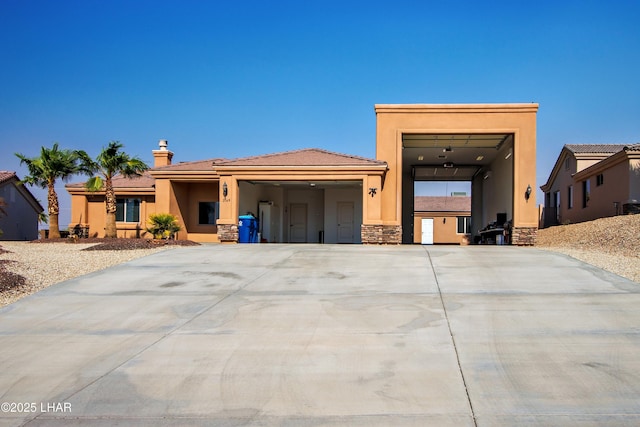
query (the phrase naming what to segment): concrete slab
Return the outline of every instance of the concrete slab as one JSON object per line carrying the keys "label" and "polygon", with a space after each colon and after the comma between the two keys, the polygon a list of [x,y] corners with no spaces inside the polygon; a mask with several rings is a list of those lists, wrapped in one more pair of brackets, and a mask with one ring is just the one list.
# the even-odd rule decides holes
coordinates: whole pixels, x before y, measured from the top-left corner
{"label": "concrete slab", "polygon": [[196,425],[327,425],[469,426],[480,425],[634,425],[640,423],[640,366],[635,357],[640,349],[640,285],[564,256],[529,248],[495,247],[384,247],[327,245],[214,245],[174,249],[53,286],[0,311],[0,401],[14,405],[0,414],[0,426],[27,425],[126,425],[131,426]]}

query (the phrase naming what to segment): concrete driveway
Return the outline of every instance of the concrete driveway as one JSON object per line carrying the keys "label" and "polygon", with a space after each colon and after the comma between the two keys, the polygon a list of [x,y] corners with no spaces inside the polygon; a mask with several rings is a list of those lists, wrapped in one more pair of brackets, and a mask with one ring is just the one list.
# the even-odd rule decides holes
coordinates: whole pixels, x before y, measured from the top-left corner
{"label": "concrete driveway", "polygon": [[289,245],[213,245],[174,249],[62,283],[0,310],[0,426],[26,425],[31,426],[115,425],[132,426],[347,426],[493,426],[500,425],[589,426],[640,425],[640,285],[562,255],[530,248],[477,246],[465,247]]}

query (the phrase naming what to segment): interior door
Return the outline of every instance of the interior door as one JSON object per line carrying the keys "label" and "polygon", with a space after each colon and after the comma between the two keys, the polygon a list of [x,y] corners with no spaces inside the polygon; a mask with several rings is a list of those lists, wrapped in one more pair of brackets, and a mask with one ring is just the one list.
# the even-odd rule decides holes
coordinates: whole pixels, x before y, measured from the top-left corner
{"label": "interior door", "polygon": [[422,230],[421,240],[421,244],[426,245],[433,245],[433,218],[423,218],[421,222]]}
{"label": "interior door", "polygon": [[337,243],[353,243],[354,219],[354,202],[338,202],[337,207]]}
{"label": "interior door", "polygon": [[292,203],[290,206],[290,230],[289,241],[292,243],[307,243],[307,203]]}

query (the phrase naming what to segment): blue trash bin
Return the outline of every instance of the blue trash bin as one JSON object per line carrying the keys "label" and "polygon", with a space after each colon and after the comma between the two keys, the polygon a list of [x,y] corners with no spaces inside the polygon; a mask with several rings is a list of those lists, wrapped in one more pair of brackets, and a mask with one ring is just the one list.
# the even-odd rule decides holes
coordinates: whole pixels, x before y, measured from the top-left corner
{"label": "blue trash bin", "polygon": [[238,231],[238,243],[257,243],[257,239],[258,229],[257,220],[252,214],[248,214],[239,216]]}

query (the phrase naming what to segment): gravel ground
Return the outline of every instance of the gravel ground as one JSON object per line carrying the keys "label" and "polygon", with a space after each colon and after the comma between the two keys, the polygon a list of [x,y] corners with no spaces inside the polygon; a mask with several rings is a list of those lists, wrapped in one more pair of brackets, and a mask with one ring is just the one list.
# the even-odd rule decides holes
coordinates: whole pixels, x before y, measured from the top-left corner
{"label": "gravel ground", "polygon": [[177,244],[188,245],[194,242],[174,242],[168,245],[155,243],[141,239],[113,239],[105,243],[98,239],[83,239],[81,243],[69,243],[66,238],[55,242],[15,242],[3,241],[0,245],[0,307],[12,303],[25,296],[32,294],[53,284],[151,254],[177,247]]}
{"label": "gravel ground", "polygon": [[640,283],[640,214],[604,218],[593,221],[552,227],[538,231],[536,247],[562,253]]}
{"label": "gravel ground", "polygon": [[[159,243],[144,239],[114,239],[107,241],[100,239],[84,239],[79,243],[70,243],[66,238],[55,242],[2,242],[0,246],[0,307],[11,303],[56,283],[125,262],[182,245],[190,245],[196,243],[184,241],[165,242]],[[640,283],[640,215],[630,215],[602,219],[578,224],[557,226],[539,230],[536,247],[562,253]]]}

